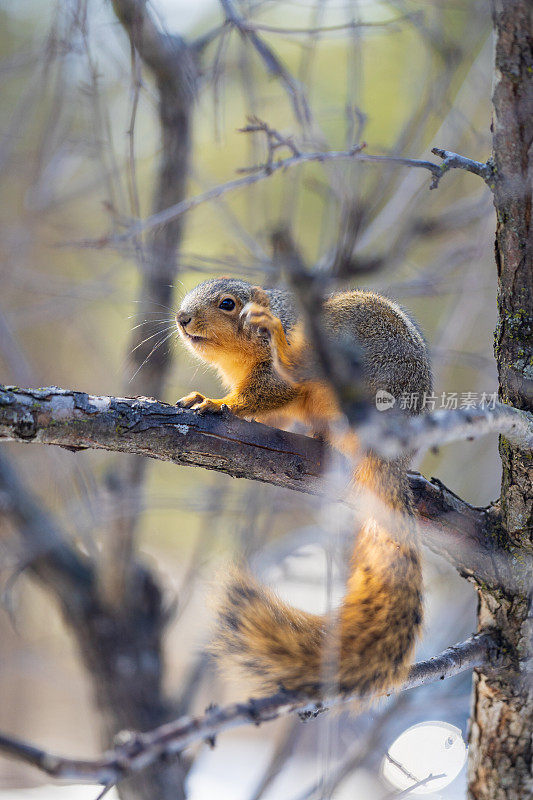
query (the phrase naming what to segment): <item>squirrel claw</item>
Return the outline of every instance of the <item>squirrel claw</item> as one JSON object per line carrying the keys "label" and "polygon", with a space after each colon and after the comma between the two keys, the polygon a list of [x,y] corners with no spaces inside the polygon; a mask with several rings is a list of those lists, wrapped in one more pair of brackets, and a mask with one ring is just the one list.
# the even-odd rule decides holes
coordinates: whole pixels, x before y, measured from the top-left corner
{"label": "squirrel claw", "polygon": [[207,398],[203,398],[202,402],[195,403],[192,408],[196,411],[201,414],[205,414],[207,412],[220,413],[227,407],[225,403],[221,403],[220,400],[214,400]]}
{"label": "squirrel claw", "polygon": [[228,405],[220,400],[215,400],[207,398],[199,392],[193,392],[188,395],[180,399],[176,404],[178,407],[191,409],[200,413],[211,412],[219,413],[228,410]]}

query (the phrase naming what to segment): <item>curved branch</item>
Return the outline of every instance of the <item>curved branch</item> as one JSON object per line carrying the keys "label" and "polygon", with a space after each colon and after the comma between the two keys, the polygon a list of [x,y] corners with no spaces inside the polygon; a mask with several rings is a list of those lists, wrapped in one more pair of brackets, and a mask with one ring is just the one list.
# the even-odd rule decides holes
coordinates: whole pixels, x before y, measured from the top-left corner
{"label": "curved branch", "polygon": [[[173,756],[192,744],[206,740],[212,742],[215,736],[228,729],[252,724],[256,725],[298,712],[303,718],[313,717],[333,706],[359,699],[353,696],[339,695],[330,698],[312,697],[301,693],[281,691],[274,695],[210,709],[201,717],[184,717],[145,733],[124,732],[120,736],[121,744],[97,759],[89,760],[70,759],[54,755],[21,741],[5,736],[0,736],[0,750],[8,755],[31,764],[55,778],[89,781],[108,785],[117,783],[129,774],[139,772],[159,760]],[[497,668],[503,666],[503,658],[499,648],[489,633],[477,635],[444,651],[436,657],[414,665],[401,691],[450,677],[479,666]]]}
{"label": "curved branch", "polygon": [[[345,151],[329,151],[307,152],[276,160],[269,164],[262,164],[241,171],[250,173],[215,186],[197,195],[182,200],[150,215],[146,219],[133,222],[124,233],[100,237],[95,240],[84,240],[74,244],[99,248],[112,244],[119,244],[162,225],[178,219],[184,214],[202,204],[218,198],[227,193],[256,183],[270,176],[276,172],[285,170],[303,163],[317,162],[322,163],[334,160],[355,158],[365,145],[359,145]],[[432,165],[438,169],[438,165]]]}

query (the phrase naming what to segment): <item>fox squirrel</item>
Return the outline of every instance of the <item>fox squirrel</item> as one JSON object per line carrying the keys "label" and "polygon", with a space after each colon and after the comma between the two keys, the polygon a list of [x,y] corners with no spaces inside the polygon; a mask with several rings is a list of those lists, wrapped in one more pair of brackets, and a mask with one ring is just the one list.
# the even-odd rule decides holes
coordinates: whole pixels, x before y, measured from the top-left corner
{"label": "fox squirrel", "polygon": [[[310,614],[290,607],[246,573],[235,571],[229,576],[219,614],[214,653],[252,678],[256,688],[271,693],[283,688],[311,694],[317,691],[368,694],[399,684],[406,676],[422,620],[421,571],[412,499],[405,471],[408,458],[388,462],[371,453],[358,453],[356,435],[334,425],[342,417],[334,393],[313,367],[313,354],[291,293],[277,289],[265,290],[240,280],[222,278],[203,282],[186,295],[176,318],[181,338],[196,356],[216,368],[230,392],[221,399],[210,399],[195,391],[178,401],[178,405],[204,412],[228,409],[239,417],[250,417],[267,422],[282,417],[301,421],[323,433],[332,444],[354,459],[354,492],[366,491],[375,500],[357,535],[344,602],[333,618]],[[398,305],[386,298],[367,291],[347,291],[330,295],[323,301],[323,324],[328,335],[350,337],[362,353],[366,389],[373,394],[381,388],[396,397],[405,392],[418,396],[431,391],[431,371],[426,345],[416,326]]]}

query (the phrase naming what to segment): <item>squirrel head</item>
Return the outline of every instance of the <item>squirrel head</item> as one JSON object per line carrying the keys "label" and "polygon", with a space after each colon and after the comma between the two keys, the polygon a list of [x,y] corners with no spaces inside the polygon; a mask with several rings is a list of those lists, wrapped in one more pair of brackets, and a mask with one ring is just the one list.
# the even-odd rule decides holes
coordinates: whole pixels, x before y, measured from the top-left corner
{"label": "squirrel head", "polygon": [[240,314],[245,305],[252,301],[268,307],[269,301],[267,293],[261,288],[241,280],[226,278],[203,281],[185,296],[176,317],[178,332],[185,344],[199,357],[210,362],[218,362],[217,352],[224,353],[234,350],[241,352],[250,349],[255,351],[268,349],[268,345],[257,336],[253,337],[243,329]]}

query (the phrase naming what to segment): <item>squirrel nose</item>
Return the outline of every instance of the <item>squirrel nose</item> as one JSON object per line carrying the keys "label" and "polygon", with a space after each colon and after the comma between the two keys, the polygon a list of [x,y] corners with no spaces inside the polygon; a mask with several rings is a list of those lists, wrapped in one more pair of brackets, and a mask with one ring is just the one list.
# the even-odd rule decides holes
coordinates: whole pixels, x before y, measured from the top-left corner
{"label": "squirrel nose", "polygon": [[191,315],[184,311],[178,313],[176,317],[177,321],[181,326],[185,328],[190,322],[192,318]]}

